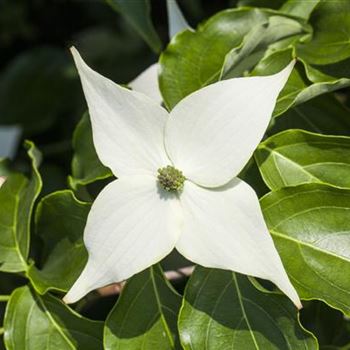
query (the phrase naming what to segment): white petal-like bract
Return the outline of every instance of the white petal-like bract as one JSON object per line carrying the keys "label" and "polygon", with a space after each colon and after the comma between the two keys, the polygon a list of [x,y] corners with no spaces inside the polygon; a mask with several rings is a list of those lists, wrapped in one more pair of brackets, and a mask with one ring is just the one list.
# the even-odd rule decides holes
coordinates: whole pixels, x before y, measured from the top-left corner
{"label": "white petal-like bract", "polygon": [[132,176],[116,180],[105,187],[94,202],[89,214],[84,234],[84,241],[89,254],[88,262],[80,276],[63,300],[67,303],[74,303],[92,290],[112,283],[124,280],[156,263],[169,254],[174,247],[182,227],[183,217],[180,202],[176,196],[160,189],[157,185],[155,177],[146,176]]}
{"label": "white petal-like bract", "polygon": [[146,95],[156,102],[160,105],[162,102],[162,97],[159,89],[158,78],[158,71],[159,67],[158,63],[155,63],[142,72],[133,80],[128,84],[134,91],[140,92]]}
{"label": "white petal-like bract", "polygon": [[301,304],[298,295],[289,280],[265,223],[262,215],[258,199],[253,189],[246,183],[237,178],[221,188],[211,189],[203,188],[187,181],[180,199],[184,213],[184,228],[176,247],[178,251],[188,259],[205,267],[226,269],[272,281],[300,308]]}
{"label": "white petal-like bract", "polygon": [[177,104],[171,112],[166,128],[165,139],[165,145],[169,156],[177,168],[181,169],[187,178],[200,185],[207,187],[216,187],[226,184],[239,173],[252,155],[262,138],[268,126],[278,96],[285,84],[294,66],[294,61],[279,73],[270,76],[258,77],[236,78],[220,81],[197,91],[188,96]]}
{"label": "white petal-like bract", "polygon": [[178,33],[184,30],[188,29],[192,29],[187,22],[184,17],[176,1],[177,0],[167,0],[166,4],[167,4],[168,23],[169,35],[170,39],[172,38]]}
{"label": "white petal-like bract", "polygon": [[116,176],[141,174],[145,173],[156,175],[158,168],[169,164],[163,143],[165,123],[168,117],[167,111],[145,95],[135,91],[131,91],[118,85],[89,68],[80,56],[76,48],[71,49],[80,76],[91,119],[94,143],[98,156],[102,163],[110,168]]}

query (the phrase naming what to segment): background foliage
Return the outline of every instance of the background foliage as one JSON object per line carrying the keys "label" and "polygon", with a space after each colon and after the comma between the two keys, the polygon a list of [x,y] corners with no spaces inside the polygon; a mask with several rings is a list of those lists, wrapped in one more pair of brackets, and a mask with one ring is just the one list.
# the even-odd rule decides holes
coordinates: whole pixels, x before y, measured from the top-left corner
{"label": "background foliage", "polygon": [[[36,1],[2,0],[0,4],[0,159],[0,175],[8,178],[0,190],[0,316],[2,320],[0,349],[14,350],[67,349],[308,349],[350,349],[350,151],[350,2],[346,0],[299,0],[178,1],[184,16],[195,30],[184,30],[169,42],[165,0]],[[231,272],[197,267],[191,277],[168,281],[163,272],[187,264],[178,256],[173,254],[161,263],[131,278],[119,295],[117,288],[94,292],[75,305],[67,307],[60,300],[84,267],[87,255],[82,239],[84,227],[91,203],[104,185],[112,180],[112,173],[99,162],[92,143],[90,123],[77,74],[67,48],[74,44],[94,69],[121,84],[127,84],[152,63],[158,61],[161,67],[159,82],[165,106],[170,109],[186,95],[217,80],[240,76],[265,75],[277,72],[294,57],[299,58],[295,68],[279,97],[270,126],[263,141],[240,176],[252,185],[259,195],[266,222],[289,275],[303,301],[304,308],[299,314],[287,298],[268,283]]]}

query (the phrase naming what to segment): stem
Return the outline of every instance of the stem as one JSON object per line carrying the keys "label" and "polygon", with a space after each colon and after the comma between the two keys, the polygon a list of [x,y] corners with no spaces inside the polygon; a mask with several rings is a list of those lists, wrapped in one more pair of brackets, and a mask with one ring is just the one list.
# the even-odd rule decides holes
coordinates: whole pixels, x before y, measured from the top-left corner
{"label": "stem", "polygon": [[3,327],[1,327],[0,330],[0,336],[4,334],[4,330],[5,331]]}
{"label": "stem", "polygon": [[0,302],[6,302],[10,299],[10,295],[0,295]]}
{"label": "stem", "polygon": [[[180,268],[176,270],[166,271],[164,273],[165,278],[169,280],[170,281],[177,281],[190,276],[194,270],[194,266],[190,266],[186,267]],[[119,283],[115,283],[111,285],[105,287],[99,288],[96,293],[100,296],[106,296],[119,295],[122,290],[125,284],[125,282],[121,282]]]}

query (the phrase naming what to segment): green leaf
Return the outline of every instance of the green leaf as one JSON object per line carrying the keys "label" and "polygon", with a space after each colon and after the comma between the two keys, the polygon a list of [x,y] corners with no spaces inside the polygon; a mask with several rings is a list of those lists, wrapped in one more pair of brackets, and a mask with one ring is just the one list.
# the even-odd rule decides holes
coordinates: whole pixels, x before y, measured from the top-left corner
{"label": "green leaf", "polygon": [[241,44],[233,49],[226,55],[224,64],[223,65],[220,79],[224,79],[241,76],[246,71],[248,71],[255,66],[264,55],[269,45],[290,37],[306,32],[307,28],[298,21],[285,17],[276,15],[268,18],[267,22],[259,24],[253,27],[244,38]]}
{"label": "green leaf", "polygon": [[131,278],[126,285],[117,303],[110,313],[105,323],[104,340],[104,345],[106,350],[123,349],[137,350],[142,348],[146,350],[163,349],[179,349],[176,321],[181,301],[181,298],[170,285],[166,280],[159,266],[156,265]]}
{"label": "green leaf", "polygon": [[40,294],[44,294],[49,290],[53,289],[65,292],[71,287],[81,272],[87,260],[87,252],[83,242],[83,233],[87,218],[91,205],[77,200],[71,191],[67,190],[53,193],[47,196],[40,201],[36,211],[36,233],[44,242],[43,259],[39,268],[33,265],[29,269],[27,274],[35,288]]}
{"label": "green leaf", "polygon": [[19,272],[27,270],[27,259],[29,250],[30,238],[30,226],[33,207],[42,187],[41,179],[37,168],[38,168],[41,158],[40,152],[35,147],[33,143],[27,141],[25,145],[28,150],[28,154],[32,164],[32,174],[29,180],[23,174],[16,174],[10,175],[0,189],[0,225],[1,229],[0,242],[0,271],[9,272]]}
{"label": "green leaf", "polygon": [[140,0],[136,1],[124,0],[106,0],[109,5],[118,12],[125,17],[134,28],[154,51],[158,53],[161,49],[162,44],[156,31],[152,23],[151,17],[150,13],[151,9],[149,0]]}
{"label": "green leaf", "polygon": [[80,186],[84,186],[98,180],[105,179],[112,176],[112,172],[101,163],[97,155],[93,142],[92,135],[91,122],[88,113],[85,113],[76,128],[73,137],[73,143],[74,155],[72,161],[72,176],[69,177],[69,183],[72,188],[76,190]]}
{"label": "green leaf", "polygon": [[299,130],[287,130],[269,138],[260,144],[255,153],[255,157],[264,180],[271,190],[275,190],[282,187],[299,185],[305,183],[323,183],[334,186],[350,189],[350,177],[348,176],[350,171],[350,137],[329,136],[312,133]]}
{"label": "green leaf", "polygon": [[265,350],[276,349],[318,349],[316,339],[302,328],[297,317],[297,311],[290,301],[284,296],[264,293],[256,289],[245,276],[224,270],[207,269],[197,266],[187,285],[179,318],[179,330],[182,344],[185,350],[220,349],[239,349],[252,350],[261,349]]}
{"label": "green leaf", "polygon": [[349,278],[350,270],[350,250],[348,249],[350,240],[350,222],[349,218],[350,202],[350,191],[319,184],[308,184],[285,188],[268,194],[261,199],[261,204],[266,222],[290,279],[302,299],[320,299],[350,316],[350,282]]}
{"label": "green leaf", "polygon": [[[322,75],[323,80],[318,72],[318,75],[315,69],[311,69],[305,62],[299,60],[292,72],[285,86],[279,96],[273,114],[274,117],[278,116],[282,114],[292,107],[306,102],[319,95],[337,90],[345,87],[350,86],[350,79],[344,78],[339,79]],[[272,52],[260,61],[253,71],[251,75],[268,75],[276,73],[282,69],[293,59],[294,55],[293,47]],[[312,83],[312,78],[314,78],[317,74],[317,82]]]}
{"label": "green leaf", "polygon": [[62,50],[50,47],[38,48],[22,54],[15,58],[6,69],[2,72],[0,80],[0,124],[20,124],[24,129],[25,136],[30,136],[38,133],[46,129],[52,125],[57,117],[65,111],[69,101],[74,101],[73,92],[75,80],[69,74],[70,62],[67,55]]}
{"label": "green leaf", "polygon": [[312,64],[327,64],[337,62],[349,57],[350,53],[350,1],[337,1],[321,0],[313,12],[310,19],[310,23],[314,29],[314,33],[311,40],[305,40],[305,42],[297,46],[297,56]]}
{"label": "green leaf", "polygon": [[182,99],[189,94],[215,81],[219,78],[226,54],[236,47],[240,45],[245,35],[250,31],[253,26],[265,24],[269,17],[278,13],[271,10],[250,9],[245,8],[241,9],[231,9],[220,12],[198,27],[197,32],[185,31],[176,36],[171,42],[161,56],[159,61],[161,66],[159,81],[160,87],[166,105],[170,110]]}
{"label": "green leaf", "polygon": [[308,20],[312,12],[314,11],[315,7],[319,4],[320,0],[309,0],[305,1],[295,0],[289,0],[284,3],[280,9],[281,12]]}
{"label": "green leaf", "polygon": [[87,319],[74,312],[59,300],[51,295],[40,296],[26,286],[16,289],[13,293],[7,306],[4,323],[5,332],[4,337],[7,350],[38,350],[49,349],[70,350],[74,349],[89,350],[95,350],[102,349],[102,341],[103,323]]}
{"label": "green leaf", "polygon": [[342,105],[332,94],[325,94],[312,99],[304,103],[289,109],[278,118],[274,118],[274,124],[268,131],[269,134],[273,134],[288,129],[302,129],[319,133],[335,135],[350,135],[350,125],[349,110]]}

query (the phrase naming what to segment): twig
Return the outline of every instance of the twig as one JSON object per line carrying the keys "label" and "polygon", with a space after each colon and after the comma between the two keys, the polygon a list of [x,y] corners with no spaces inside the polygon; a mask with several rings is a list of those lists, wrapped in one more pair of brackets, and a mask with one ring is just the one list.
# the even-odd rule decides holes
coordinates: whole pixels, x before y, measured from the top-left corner
{"label": "twig", "polygon": [[[167,279],[174,282],[182,279],[185,277],[189,277],[192,273],[194,269],[194,266],[190,266],[186,267],[180,268],[176,270],[166,271],[164,274]],[[101,288],[100,287],[97,291],[98,295],[104,297],[109,296],[116,295],[120,294],[125,284],[125,282],[119,282],[121,283],[117,283]]]}
{"label": "twig", "polygon": [[10,295],[0,295],[0,302],[6,302],[10,299]]}

